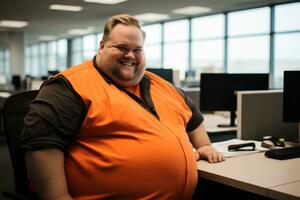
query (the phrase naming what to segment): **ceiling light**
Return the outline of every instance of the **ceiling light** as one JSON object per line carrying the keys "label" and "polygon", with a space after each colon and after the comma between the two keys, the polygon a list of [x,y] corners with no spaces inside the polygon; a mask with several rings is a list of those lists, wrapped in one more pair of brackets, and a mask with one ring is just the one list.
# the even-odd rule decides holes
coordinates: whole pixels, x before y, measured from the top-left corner
{"label": "ceiling light", "polygon": [[85,29],[72,29],[68,31],[68,34],[73,35],[83,35],[91,33],[94,29],[94,27],[88,27]]}
{"label": "ceiling light", "polygon": [[141,21],[148,22],[152,22],[156,21],[165,20],[170,18],[170,16],[165,14],[151,13],[142,13],[144,14],[135,15],[134,17]]}
{"label": "ceiling light", "polygon": [[28,25],[28,22],[27,21],[23,21],[7,20],[1,20],[0,23],[0,27],[15,28],[20,28],[24,27]]}
{"label": "ceiling light", "polygon": [[187,6],[189,7],[184,7],[172,10],[173,13],[178,14],[190,15],[194,15],[202,13],[204,13],[212,11],[212,9],[207,7],[193,6]]}
{"label": "ceiling light", "polygon": [[39,36],[38,39],[41,41],[49,41],[56,40],[56,37],[51,35],[41,35],[43,36]]}
{"label": "ceiling light", "polygon": [[60,4],[53,4],[49,6],[49,9],[53,10],[57,10],[70,11],[75,11],[73,12],[81,11],[82,9],[82,7],[80,6],[64,5]]}
{"label": "ceiling light", "polygon": [[84,2],[93,3],[108,4],[117,4],[128,0],[84,0]]}

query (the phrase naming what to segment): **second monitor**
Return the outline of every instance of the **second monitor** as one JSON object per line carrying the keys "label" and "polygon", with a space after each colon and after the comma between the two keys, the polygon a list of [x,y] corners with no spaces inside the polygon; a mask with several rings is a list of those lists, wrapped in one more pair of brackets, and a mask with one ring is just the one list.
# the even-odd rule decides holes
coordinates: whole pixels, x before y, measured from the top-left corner
{"label": "second monitor", "polygon": [[269,75],[260,73],[261,74],[240,74],[218,73],[202,73],[200,77],[200,111],[230,111],[230,124],[226,125],[218,125],[221,127],[235,126],[235,116],[236,106],[237,102],[236,99],[235,91],[250,90],[269,90]]}
{"label": "second monitor", "polygon": [[173,84],[173,71],[172,69],[160,68],[147,68],[146,70],[151,72],[159,76]]}

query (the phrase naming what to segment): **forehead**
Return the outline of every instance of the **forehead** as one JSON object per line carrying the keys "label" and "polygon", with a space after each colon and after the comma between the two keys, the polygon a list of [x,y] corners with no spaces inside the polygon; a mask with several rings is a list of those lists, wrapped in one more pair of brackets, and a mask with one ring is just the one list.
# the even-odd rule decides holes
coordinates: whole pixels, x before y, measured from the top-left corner
{"label": "forehead", "polygon": [[138,45],[143,45],[143,39],[142,34],[139,28],[135,26],[132,25],[128,26],[120,24],[119,24],[113,28],[109,37],[112,42],[117,43],[130,43]]}

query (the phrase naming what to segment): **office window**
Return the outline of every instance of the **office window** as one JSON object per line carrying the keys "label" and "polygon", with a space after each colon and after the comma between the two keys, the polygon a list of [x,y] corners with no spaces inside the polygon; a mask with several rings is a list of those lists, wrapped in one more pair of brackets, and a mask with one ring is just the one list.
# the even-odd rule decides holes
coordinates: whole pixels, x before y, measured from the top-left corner
{"label": "office window", "polygon": [[283,84],[283,71],[288,70],[300,70],[300,59],[299,55],[300,47],[300,24],[299,19],[300,15],[299,13],[300,7],[300,3],[289,3],[291,4],[286,4],[275,6],[275,25],[274,46],[275,50],[274,55],[274,73],[273,84],[275,88],[282,88]]}
{"label": "office window", "polygon": [[228,14],[228,46],[227,55],[228,53],[227,62],[227,72],[234,73],[269,73],[269,57],[270,51],[269,47],[270,43],[269,41],[270,23],[270,7],[264,7],[262,8],[252,9],[248,10],[233,12]]}
{"label": "office window", "polygon": [[31,74],[30,72],[31,56],[31,45],[29,45],[25,47],[25,70],[24,70],[26,75],[30,75]]}
{"label": "office window", "polygon": [[216,38],[220,38],[224,37],[224,15],[222,14],[218,14],[220,15],[215,15],[204,17],[200,17],[194,18],[191,20],[192,26],[192,40],[203,39]]}
{"label": "office window", "polygon": [[142,29],[145,33],[146,34],[145,45],[152,44],[157,44],[161,43],[162,39],[162,25],[160,24],[155,24],[151,25],[143,26]]}
{"label": "office window", "polygon": [[257,34],[268,33],[270,29],[270,8],[266,7],[261,8],[253,9],[242,11],[232,12],[228,14],[228,34],[229,36],[233,36],[249,34]]}
{"label": "office window", "polygon": [[31,62],[31,66],[30,71],[32,76],[37,77],[41,76],[40,75],[39,62],[39,45],[35,44],[36,45],[32,45],[31,54],[32,52],[31,60],[32,58]]}
{"label": "office window", "polygon": [[182,42],[178,43],[171,43],[167,44],[167,42],[164,47],[164,62],[163,64],[164,68],[171,68],[174,70],[179,70],[179,76],[180,80],[184,80],[185,76],[185,71],[187,71],[188,67],[188,43],[186,42]]}
{"label": "office window", "polygon": [[62,40],[41,43],[27,46],[25,49],[25,73],[26,75],[30,75],[39,78],[41,78],[41,76],[47,76],[48,74],[48,70],[58,70],[62,71],[62,70],[66,69],[67,61],[67,40],[65,39],[60,39]]}
{"label": "office window", "polygon": [[162,43],[162,25],[160,24],[155,24],[153,25],[144,26],[141,28],[145,31],[146,35],[146,38],[144,48],[144,50],[146,58],[146,66],[148,67],[161,68],[162,66],[161,60],[162,50],[161,41]]}
{"label": "office window", "polygon": [[48,68],[47,51],[47,43],[40,43],[39,46],[39,61],[40,75],[42,76],[47,75]]}
{"label": "office window", "polygon": [[269,73],[269,36],[252,36],[254,37],[231,38],[228,41],[228,67],[227,71],[230,73]]}
{"label": "office window", "polygon": [[5,54],[4,56],[5,50],[0,50],[0,74],[4,74],[5,72],[5,64],[4,59],[5,61]]}
{"label": "office window", "polygon": [[79,38],[75,38],[71,40],[71,65],[74,65],[79,64],[83,61],[82,48],[82,37],[77,37]]}
{"label": "office window", "polygon": [[68,52],[67,45],[67,41],[66,39],[62,39],[57,41],[57,65],[56,70],[62,71],[66,69],[67,67],[67,50]]}
{"label": "office window", "polygon": [[224,72],[224,65],[223,67],[224,59],[224,42],[223,38],[218,40],[214,40],[194,41],[192,44],[192,68],[195,70],[196,74],[196,79],[199,79],[199,74],[205,72]]}
{"label": "office window", "polygon": [[7,77],[10,77],[10,69],[9,69],[10,67],[9,62],[10,64],[9,58],[10,60],[9,50],[5,49],[0,49],[0,85],[3,85],[7,83]]}
{"label": "office window", "polygon": [[47,47],[48,55],[48,70],[57,70],[57,62],[56,58],[58,57],[56,57],[57,51],[57,42],[55,41],[51,41],[53,42],[49,42]]}
{"label": "office window", "polygon": [[162,56],[161,48],[162,50],[161,45],[148,45],[150,46],[145,46],[144,51],[146,59],[146,67],[153,68],[160,68],[162,67],[161,60],[161,54]]}
{"label": "office window", "polygon": [[1,49],[3,50],[0,50],[0,74],[8,75],[10,70],[9,71],[9,66],[10,60],[9,62],[10,57],[9,54],[9,50],[5,49]]}
{"label": "office window", "polygon": [[85,60],[92,59],[96,53],[97,46],[95,45],[97,44],[96,39],[96,35],[94,34],[89,35],[83,36],[82,40],[83,50],[83,60]]}
{"label": "office window", "polygon": [[165,68],[171,68],[174,70],[179,70],[179,76],[182,81],[185,77],[185,73],[188,69],[188,60],[189,50],[188,46],[189,32],[189,24],[188,20],[178,20],[180,21],[176,21],[165,23],[164,26],[164,42],[165,40],[163,52],[164,57],[163,66]]}
{"label": "office window", "polygon": [[167,42],[172,42],[187,41],[189,37],[189,27],[188,20],[177,20],[179,21],[175,21],[169,22],[164,24],[164,40],[167,44]]}
{"label": "office window", "polygon": [[290,3],[292,4],[287,4],[275,6],[275,32],[290,31],[299,30],[300,32],[300,3]]}
{"label": "office window", "polygon": [[223,66],[224,60],[224,17],[223,13],[218,15],[214,15],[205,17],[201,17],[195,18],[191,20],[192,26],[192,39],[191,66],[194,71],[195,69],[196,74],[195,78],[198,79],[200,78],[199,74],[203,72],[224,72],[224,64]]}
{"label": "office window", "polygon": [[299,54],[300,50],[300,33],[292,33],[288,34],[279,34],[275,35],[275,52],[274,73],[274,87],[277,88],[282,88],[283,84],[283,71],[286,70],[300,70],[300,58]]}

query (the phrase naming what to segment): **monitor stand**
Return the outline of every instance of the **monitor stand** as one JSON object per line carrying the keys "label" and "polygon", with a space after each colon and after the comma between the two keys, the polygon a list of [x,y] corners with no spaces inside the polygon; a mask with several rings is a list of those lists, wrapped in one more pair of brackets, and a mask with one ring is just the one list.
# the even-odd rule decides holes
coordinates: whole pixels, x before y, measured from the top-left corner
{"label": "monitor stand", "polygon": [[[216,126],[224,128],[225,127],[236,127],[235,122],[236,114],[235,109],[234,111],[230,111],[230,124],[219,124]],[[300,127],[299,128],[300,130]]]}

